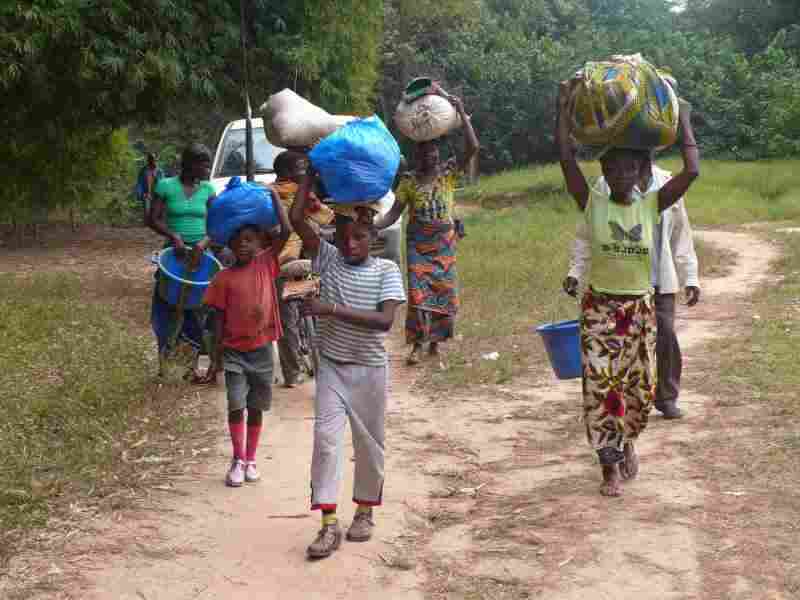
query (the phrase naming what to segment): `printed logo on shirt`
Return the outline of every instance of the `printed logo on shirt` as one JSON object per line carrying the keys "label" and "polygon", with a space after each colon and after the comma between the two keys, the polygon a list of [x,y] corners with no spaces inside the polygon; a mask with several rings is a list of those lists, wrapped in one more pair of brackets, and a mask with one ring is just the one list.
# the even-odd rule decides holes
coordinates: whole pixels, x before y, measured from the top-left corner
{"label": "printed logo on shirt", "polygon": [[[609,226],[611,230],[611,234],[616,243],[602,244],[601,248],[604,253],[621,258],[637,258],[643,256],[649,256],[650,252],[649,247],[641,246],[643,235],[643,226],[640,224],[634,226],[628,231],[619,224],[613,221],[609,221]],[[625,242],[630,242],[635,245],[630,245]]]}
{"label": "printed logo on shirt", "polygon": [[641,242],[642,238],[643,228],[642,224],[635,225],[630,231],[626,231],[621,225],[613,221],[609,221],[609,225],[613,239],[619,242],[623,242],[627,240],[633,242]]}

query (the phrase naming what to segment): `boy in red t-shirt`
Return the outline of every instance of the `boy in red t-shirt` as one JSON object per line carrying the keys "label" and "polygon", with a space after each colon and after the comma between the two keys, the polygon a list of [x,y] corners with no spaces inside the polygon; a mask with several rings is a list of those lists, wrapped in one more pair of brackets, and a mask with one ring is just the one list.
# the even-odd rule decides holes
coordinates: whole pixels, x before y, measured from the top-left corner
{"label": "boy in red t-shirt", "polygon": [[[236,257],[236,265],[218,273],[207,290],[204,303],[215,310],[215,334],[216,346],[212,354],[212,363],[203,381],[213,384],[219,371],[224,369],[228,400],[229,426],[233,449],[233,459],[225,481],[228,486],[239,487],[245,482],[255,482],[260,478],[255,460],[262,424],[263,411],[270,409],[273,374],[273,359],[272,342],[280,338],[282,333],[275,282],[279,274],[278,258],[288,238],[290,231],[285,209],[276,201],[281,227],[280,235],[273,238],[266,248],[268,237],[257,226],[246,225],[235,234],[229,244]],[[247,411],[246,448],[244,415],[245,407]]]}

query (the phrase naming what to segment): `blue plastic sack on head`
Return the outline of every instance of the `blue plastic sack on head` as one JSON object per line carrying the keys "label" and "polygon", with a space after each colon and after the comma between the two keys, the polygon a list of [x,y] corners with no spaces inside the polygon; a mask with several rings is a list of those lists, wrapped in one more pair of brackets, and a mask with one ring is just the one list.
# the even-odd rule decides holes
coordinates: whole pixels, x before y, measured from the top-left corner
{"label": "blue plastic sack on head", "polygon": [[244,182],[238,177],[234,177],[228,183],[225,190],[212,202],[208,210],[207,225],[208,235],[214,243],[221,245],[229,245],[230,240],[239,229],[246,225],[254,225],[264,229],[270,229],[276,226],[279,222],[271,191],[265,187],[256,183]]}
{"label": "blue plastic sack on head", "polygon": [[310,162],[318,172],[329,195],[336,203],[355,203],[376,201],[383,197],[390,190],[398,169],[400,160],[400,150],[397,142],[379,117],[373,117],[351,121],[318,143],[309,154]]}

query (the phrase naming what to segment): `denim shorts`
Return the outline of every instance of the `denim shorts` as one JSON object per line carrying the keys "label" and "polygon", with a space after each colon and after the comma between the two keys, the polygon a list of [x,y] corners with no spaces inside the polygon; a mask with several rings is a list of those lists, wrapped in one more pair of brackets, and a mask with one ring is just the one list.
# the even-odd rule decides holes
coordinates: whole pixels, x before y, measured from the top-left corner
{"label": "denim shorts", "polygon": [[229,412],[246,409],[269,411],[271,407],[272,395],[272,384],[274,375],[273,352],[271,343],[261,348],[246,352],[228,348],[224,349],[224,366]]}

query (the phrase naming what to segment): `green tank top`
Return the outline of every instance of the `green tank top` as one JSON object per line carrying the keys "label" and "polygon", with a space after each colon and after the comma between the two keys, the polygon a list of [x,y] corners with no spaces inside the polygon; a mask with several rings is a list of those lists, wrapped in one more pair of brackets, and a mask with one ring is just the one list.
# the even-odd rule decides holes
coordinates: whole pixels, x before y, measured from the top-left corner
{"label": "green tank top", "polygon": [[191,198],[186,198],[179,176],[160,180],[155,189],[155,193],[164,200],[166,207],[166,219],[168,228],[181,236],[185,243],[192,244],[199,242],[206,236],[207,201],[216,193],[210,182],[200,182]]}
{"label": "green tank top", "polygon": [[591,234],[591,261],[590,284],[597,291],[611,294],[628,295],[643,295],[651,292],[651,257],[654,227],[659,217],[657,192],[640,197],[630,205],[622,205],[612,202],[609,196],[592,189],[584,215]]}

